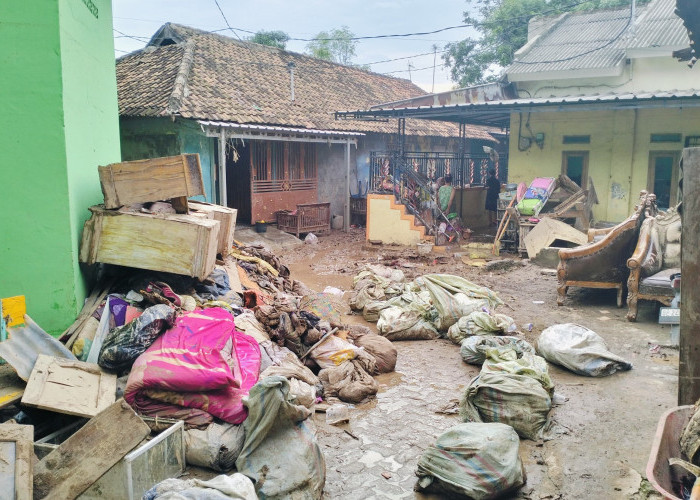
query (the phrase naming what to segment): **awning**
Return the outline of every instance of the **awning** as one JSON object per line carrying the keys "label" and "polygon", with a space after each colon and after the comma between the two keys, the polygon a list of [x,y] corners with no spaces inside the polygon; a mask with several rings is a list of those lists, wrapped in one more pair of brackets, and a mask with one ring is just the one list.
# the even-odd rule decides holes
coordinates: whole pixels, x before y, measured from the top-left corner
{"label": "awning", "polygon": [[441,106],[392,107],[391,103],[374,106],[371,110],[340,111],[335,113],[335,119],[374,120],[392,118],[411,118],[447,121],[508,128],[511,113],[567,111],[586,111],[607,110],[700,107],[700,90],[613,94],[585,96],[538,98],[520,98],[445,105]]}
{"label": "awning", "polygon": [[222,134],[228,139],[272,140],[298,142],[347,143],[356,143],[358,137],[366,135],[362,133],[326,130],[309,129],[274,126],[242,124],[227,122],[197,120],[207,136],[220,138]]}

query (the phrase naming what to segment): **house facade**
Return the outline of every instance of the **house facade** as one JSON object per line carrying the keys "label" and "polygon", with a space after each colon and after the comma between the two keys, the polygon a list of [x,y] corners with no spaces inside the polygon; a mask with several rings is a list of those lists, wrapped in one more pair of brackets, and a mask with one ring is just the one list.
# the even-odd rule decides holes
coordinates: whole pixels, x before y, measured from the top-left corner
{"label": "house facade", "polygon": [[[683,146],[700,144],[700,108],[664,102],[662,98],[669,95],[694,95],[700,92],[700,73],[672,57],[673,52],[688,47],[689,39],[681,19],[674,14],[675,0],[654,0],[633,13],[628,9],[573,13],[552,18],[531,20],[528,43],[515,54],[515,61],[506,71],[507,79],[516,85],[519,99],[546,100],[564,100],[573,105],[578,97],[593,102],[589,111],[564,104],[550,111],[543,108],[538,112],[519,110],[510,114],[510,180],[529,182],[533,177],[566,174],[585,188],[591,180],[599,197],[599,205],[594,207],[594,218],[605,221],[620,221],[630,213],[640,190],[645,189],[656,193],[660,209],[674,206],[678,201],[679,160]],[[657,103],[643,108],[621,102],[659,98]]]}
{"label": "house facade", "polygon": [[[371,152],[396,147],[396,120],[364,122],[335,121],[333,113],[336,109],[360,107],[398,96],[406,98],[426,93],[408,81],[380,75],[274,48],[250,43],[174,24],[165,24],[153,37],[145,49],[118,59],[117,66],[122,155],[127,160],[186,153],[199,153],[208,200],[238,209],[238,219],[245,223],[274,219],[276,210],[293,209],[300,203],[330,202],[332,214],[342,215],[347,211],[349,194],[366,188]],[[406,150],[457,151],[459,147],[459,128],[452,124],[412,120],[406,124]],[[480,151],[483,145],[494,144],[494,138],[482,127],[469,127],[465,136],[469,148]]]}

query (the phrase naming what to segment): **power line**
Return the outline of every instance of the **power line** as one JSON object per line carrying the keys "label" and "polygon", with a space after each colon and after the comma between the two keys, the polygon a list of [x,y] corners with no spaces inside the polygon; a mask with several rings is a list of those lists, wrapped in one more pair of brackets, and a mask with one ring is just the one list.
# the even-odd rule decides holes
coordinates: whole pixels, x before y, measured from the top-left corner
{"label": "power line", "polygon": [[[225,15],[218,2],[218,0],[214,0],[215,3],[225,23],[228,28],[239,40],[239,41],[243,42],[243,41],[236,31],[231,27]],[[244,45],[249,51],[253,57],[259,64],[263,64],[262,63],[257,56],[252,50],[249,45],[244,43]],[[246,30],[240,30],[246,32]]]}
{"label": "power line", "polygon": [[136,40],[141,42],[150,40],[150,38],[126,34],[114,28],[113,27],[113,31],[119,34],[121,36],[116,36],[113,38],[128,38]]}
{"label": "power line", "polygon": [[[378,61],[366,63],[361,63],[367,65],[372,65],[395,61],[409,59],[429,55],[433,55],[437,52],[431,51],[432,52],[423,53],[410,56],[401,57],[397,58]],[[438,54],[442,53],[447,52],[446,48],[445,50],[437,51]]]}

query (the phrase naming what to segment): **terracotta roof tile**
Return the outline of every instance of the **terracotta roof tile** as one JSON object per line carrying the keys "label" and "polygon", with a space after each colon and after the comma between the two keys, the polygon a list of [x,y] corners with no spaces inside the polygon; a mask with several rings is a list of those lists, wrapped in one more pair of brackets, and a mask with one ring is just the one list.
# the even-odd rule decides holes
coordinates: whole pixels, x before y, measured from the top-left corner
{"label": "terracotta roof tile", "polygon": [[[167,24],[154,37],[167,28],[178,36],[179,43],[160,46],[153,45],[117,60],[119,111],[121,116],[166,116],[174,112],[185,118],[346,131],[392,133],[396,132],[396,122],[335,121],[333,112],[337,110],[365,109],[375,104],[424,95],[424,91],[407,80],[395,78],[337,64],[292,52],[238,40],[174,24]],[[413,120],[406,120],[406,133],[410,135],[431,136],[458,136],[458,127],[450,123]],[[471,125],[467,130],[468,137],[488,140],[494,140],[485,129]],[[294,76],[295,101],[291,102],[291,81],[288,63],[295,63]],[[178,73],[185,85],[178,90]],[[186,54],[190,44],[191,60]]]}

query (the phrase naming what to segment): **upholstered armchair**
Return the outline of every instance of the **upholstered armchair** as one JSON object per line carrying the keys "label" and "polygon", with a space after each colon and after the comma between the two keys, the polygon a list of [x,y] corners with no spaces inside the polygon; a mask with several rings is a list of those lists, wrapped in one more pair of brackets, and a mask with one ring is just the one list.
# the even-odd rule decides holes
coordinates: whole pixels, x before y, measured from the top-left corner
{"label": "upholstered armchair", "polygon": [[675,208],[659,214],[655,217],[650,217],[643,221],[635,251],[626,263],[629,270],[627,303],[628,307],[627,320],[636,321],[639,300],[653,300],[669,306],[674,296],[671,276],[680,272],[681,226],[680,215]]}
{"label": "upholstered armchair", "polygon": [[624,303],[624,291],[628,276],[627,260],[632,254],[637,242],[641,224],[647,214],[655,214],[655,196],[642,190],[638,204],[631,215],[622,222],[611,228],[589,230],[588,235],[589,243],[573,248],[559,250],[560,262],[557,269],[558,287],[557,305],[563,305],[569,287],[617,289],[617,306],[622,307]]}

